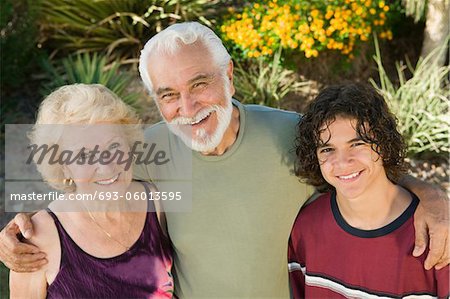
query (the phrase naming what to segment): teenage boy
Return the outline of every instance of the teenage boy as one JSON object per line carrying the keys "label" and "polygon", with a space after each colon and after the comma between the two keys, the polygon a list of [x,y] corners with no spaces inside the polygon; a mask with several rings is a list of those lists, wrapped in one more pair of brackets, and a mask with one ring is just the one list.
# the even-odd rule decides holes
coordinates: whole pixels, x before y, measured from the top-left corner
{"label": "teenage boy", "polygon": [[414,247],[414,212],[418,203],[418,197],[395,183],[404,168],[405,143],[396,128],[395,116],[390,113],[385,100],[372,87],[356,84],[349,84],[325,88],[311,104],[298,126],[296,174],[308,183],[329,191],[299,212],[290,236],[288,253],[290,282],[294,298],[329,298],[344,297],[348,298],[411,297],[429,298],[449,296],[449,265],[440,270],[424,270],[425,255],[415,259],[411,254]]}

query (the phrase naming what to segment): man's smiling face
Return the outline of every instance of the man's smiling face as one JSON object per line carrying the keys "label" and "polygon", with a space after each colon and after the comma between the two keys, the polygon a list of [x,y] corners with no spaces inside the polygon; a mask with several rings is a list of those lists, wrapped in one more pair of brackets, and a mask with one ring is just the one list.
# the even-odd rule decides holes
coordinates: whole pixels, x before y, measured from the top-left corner
{"label": "man's smiling face", "polygon": [[186,144],[194,150],[202,152],[211,151],[221,143],[224,134],[230,124],[232,109],[231,98],[234,92],[234,87],[232,83],[232,66],[231,61],[226,73],[215,63],[209,52],[200,42],[189,45],[183,45],[174,55],[154,54],[149,57],[148,70],[154,93],[160,112],[165,121],[170,124],[169,128],[177,135],[181,137]]}

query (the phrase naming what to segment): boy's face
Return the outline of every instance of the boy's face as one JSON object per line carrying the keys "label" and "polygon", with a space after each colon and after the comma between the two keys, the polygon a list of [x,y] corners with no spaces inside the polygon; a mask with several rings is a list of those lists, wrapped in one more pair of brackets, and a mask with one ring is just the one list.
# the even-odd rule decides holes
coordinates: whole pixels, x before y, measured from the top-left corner
{"label": "boy's face", "polygon": [[376,152],[372,150],[371,145],[364,142],[358,135],[355,129],[357,123],[355,119],[341,117],[337,116],[335,121],[328,125],[324,124],[321,129],[321,133],[320,137],[322,144],[317,149],[317,155],[323,177],[329,184],[335,187],[338,197],[345,199],[354,199],[359,197],[366,192],[371,192],[376,189],[378,184],[387,178],[382,162],[381,158]]}

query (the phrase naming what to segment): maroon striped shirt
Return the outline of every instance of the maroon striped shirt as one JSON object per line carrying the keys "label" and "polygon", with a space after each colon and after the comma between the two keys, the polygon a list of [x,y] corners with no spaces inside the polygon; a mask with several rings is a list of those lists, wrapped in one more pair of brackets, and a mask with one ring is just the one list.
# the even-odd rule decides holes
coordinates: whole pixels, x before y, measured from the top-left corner
{"label": "maroon striped shirt", "polygon": [[379,229],[367,231],[354,228],[346,223],[339,211],[334,194],[325,194],[301,211],[294,224],[289,243],[289,253],[288,253],[290,284],[295,298],[373,298],[383,297],[393,298],[422,295],[426,298],[439,297],[447,297],[449,293],[449,266],[438,271],[432,270],[426,271],[423,266],[426,254],[416,258],[412,256],[414,241],[413,215],[418,203],[418,199],[415,195],[409,207],[393,222]]}

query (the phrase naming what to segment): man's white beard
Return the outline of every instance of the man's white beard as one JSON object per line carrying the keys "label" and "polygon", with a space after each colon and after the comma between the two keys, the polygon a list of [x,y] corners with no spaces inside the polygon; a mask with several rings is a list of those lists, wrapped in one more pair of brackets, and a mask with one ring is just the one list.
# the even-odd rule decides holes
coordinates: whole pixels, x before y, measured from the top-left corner
{"label": "man's white beard", "polygon": [[[205,108],[200,111],[192,118],[179,117],[174,119],[170,122],[166,121],[171,132],[180,137],[183,142],[190,148],[195,151],[202,152],[211,152],[220,144],[231,121],[232,111],[233,111],[232,98],[230,91],[229,84],[224,84],[226,101],[225,107],[218,105],[213,105]],[[217,120],[217,127],[213,133],[209,134],[202,128],[197,130],[194,135],[190,125],[199,122],[211,113],[215,113]]]}

